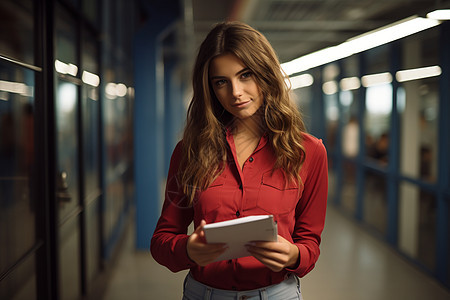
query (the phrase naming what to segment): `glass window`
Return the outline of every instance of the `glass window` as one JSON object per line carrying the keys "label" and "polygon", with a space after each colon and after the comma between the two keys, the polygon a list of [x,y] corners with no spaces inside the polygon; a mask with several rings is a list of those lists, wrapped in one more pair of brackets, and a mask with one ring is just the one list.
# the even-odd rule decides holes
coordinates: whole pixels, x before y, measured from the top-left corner
{"label": "glass window", "polygon": [[[439,85],[439,76],[434,76],[417,80],[406,80],[400,76],[397,72],[398,80],[402,81],[399,93],[399,111],[401,118],[401,146],[400,165],[402,174],[415,178],[419,178],[425,181],[432,182],[436,182],[438,169],[438,148],[439,142],[438,137]],[[403,69],[408,70],[433,66],[437,66],[438,56],[438,38],[435,30],[430,30],[427,35],[422,35],[406,39],[403,43]]]}
{"label": "glass window", "polygon": [[429,269],[434,271],[436,256],[436,197],[432,194],[415,185],[405,182],[400,185],[399,212],[399,249],[409,256],[419,261]]}
{"label": "glass window", "polygon": [[70,219],[59,227],[59,269],[60,299],[79,299],[81,292],[81,269],[81,259],[79,243],[80,238],[79,217],[77,216]]}
{"label": "glass window", "polygon": [[[447,259],[447,280],[447,286],[450,286],[450,246],[450,222],[447,222],[448,227],[447,230],[447,248],[448,252]],[[450,205],[448,205],[447,217],[447,221],[450,217]],[[449,203],[450,203],[450,196],[446,198],[446,202]]]}
{"label": "glass window", "polygon": [[366,88],[365,98],[364,135],[366,151],[366,156],[380,164],[385,166],[388,162],[389,133],[392,108],[393,94],[392,82],[393,78],[389,72],[390,54],[390,45],[385,45],[370,50],[365,53],[367,72],[361,79],[362,86]]}
{"label": "glass window", "polygon": [[79,68],[76,51],[77,31],[77,25],[74,19],[61,7],[57,5],[56,12],[55,30],[56,32],[55,36],[56,42],[56,57],[55,68],[58,73],[62,75],[68,74],[73,76],[77,76],[79,72],[78,68]]}
{"label": "glass window", "polygon": [[[36,258],[33,254],[32,256],[26,258],[22,263],[17,266],[17,268],[0,281],[0,299],[22,299],[33,300],[37,299],[37,291],[36,268]],[[2,255],[6,252],[2,251]]]}
{"label": "glass window", "polygon": [[402,174],[415,178],[419,178],[425,181],[434,182],[437,180],[438,165],[438,146],[439,142],[438,137],[439,83],[437,77],[407,82],[402,85],[401,99],[404,104],[400,111],[401,121],[401,149],[400,162]]}
{"label": "glass window", "polygon": [[33,14],[34,10],[33,5],[35,1],[29,0],[2,0],[0,3],[0,54],[35,66],[34,31],[34,19]]}
{"label": "glass window", "polygon": [[323,80],[322,90],[324,95],[324,102],[326,122],[326,128],[327,132],[326,141],[326,145],[329,152],[334,152],[337,142],[337,136],[339,124],[338,119],[339,121],[340,115],[338,93],[339,89],[337,80],[340,73],[340,70],[337,64],[330,64],[324,68],[322,76]]}
{"label": "glass window", "polygon": [[34,148],[35,144],[34,137],[34,103],[35,75],[33,71],[12,64],[0,59],[0,197],[0,273],[10,267],[34,245],[36,240],[35,227],[35,220],[36,210],[33,190],[36,178],[33,172],[35,164],[34,157]]}
{"label": "glass window", "polygon": [[78,85],[65,79],[71,80],[71,76],[79,76],[79,71],[77,63],[76,46],[76,23],[72,17],[61,7],[57,5],[56,16],[56,55],[55,68],[57,76],[56,83],[55,102],[56,134],[57,156],[56,192],[59,204],[60,213],[58,214],[61,222],[75,209],[79,206],[79,181],[78,158],[78,138],[77,121],[78,115],[77,111],[79,94],[79,90]]}
{"label": "glass window", "polygon": [[85,247],[86,255],[86,268],[88,287],[88,291],[90,285],[98,274],[100,270],[100,263],[101,265],[100,257],[101,249],[100,224],[99,220],[100,210],[100,198],[97,198],[92,201],[89,204],[85,209],[86,214],[86,249]]}
{"label": "glass window", "polygon": [[83,63],[82,78],[83,83],[82,88],[83,132],[84,146],[83,152],[84,158],[84,168],[85,172],[84,181],[86,192],[85,197],[92,198],[89,195],[93,193],[98,194],[100,186],[99,173],[99,159],[100,155],[99,150],[100,145],[99,142],[100,138],[99,133],[99,87],[100,81],[98,65],[98,52],[95,39],[90,35],[86,33],[86,37],[83,44],[82,61]]}
{"label": "glass window", "polygon": [[56,111],[57,133],[56,137],[57,151],[57,174],[56,182],[60,213],[60,220],[62,220],[75,208],[79,206],[79,187],[78,156],[77,112],[78,86],[69,82],[58,80],[57,83],[56,106]]}
{"label": "glass window", "polygon": [[88,20],[93,24],[98,27],[99,21],[99,20],[98,0],[84,0],[82,1],[83,9],[83,13]]}
{"label": "glass window", "polygon": [[364,123],[366,154],[367,156],[381,165],[386,166],[389,160],[388,156],[389,152],[389,141],[390,121],[392,109],[392,85],[389,83],[368,87],[366,90],[366,106]]}
{"label": "glass window", "polygon": [[363,203],[364,208],[363,211],[363,218],[365,222],[371,225],[385,236],[387,229],[387,181],[385,176],[375,172],[367,171],[365,178],[364,196]]}

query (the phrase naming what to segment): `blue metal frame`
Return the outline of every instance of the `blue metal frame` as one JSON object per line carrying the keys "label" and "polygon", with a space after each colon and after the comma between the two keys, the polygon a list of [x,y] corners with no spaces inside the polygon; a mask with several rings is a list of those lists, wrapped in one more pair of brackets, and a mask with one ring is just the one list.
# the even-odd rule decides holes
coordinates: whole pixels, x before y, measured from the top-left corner
{"label": "blue metal frame", "polygon": [[160,203],[162,196],[160,190],[162,180],[164,176],[164,152],[164,123],[163,74],[161,74],[162,54],[161,35],[177,17],[177,11],[168,9],[158,11],[143,27],[136,35],[134,44],[135,78],[134,136],[135,179],[136,221],[136,249],[149,250],[151,236],[153,232],[160,213]]}

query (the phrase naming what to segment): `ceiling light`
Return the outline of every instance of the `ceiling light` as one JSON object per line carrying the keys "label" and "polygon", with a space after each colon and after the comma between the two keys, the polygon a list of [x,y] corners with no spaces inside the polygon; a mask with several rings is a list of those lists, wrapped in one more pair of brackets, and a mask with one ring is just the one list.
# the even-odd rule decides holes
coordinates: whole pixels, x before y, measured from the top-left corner
{"label": "ceiling light", "polygon": [[402,82],[420,79],[431,77],[439,76],[442,72],[441,68],[438,66],[429,66],[431,67],[426,67],[413,69],[398,71],[396,74],[396,78],[398,82]]}
{"label": "ceiling light", "polygon": [[450,20],[450,9],[439,9],[441,10],[436,10],[427,14],[427,18],[438,20]]}
{"label": "ceiling light", "polygon": [[392,76],[390,73],[386,72],[387,73],[380,73],[376,74],[366,75],[361,78],[362,85],[365,87],[370,87],[378,85],[387,84],[392,82]]}
{"label": "ceiling light", "polygon": [[322,89],[325,94],[328,95],[332,95],[338,92],[338,85],[336,81],[329,81],[324,83],[323,84]]}
{"label": "ceiling light", "polygon": [[100,80],[99,76],[93,73],[87,71],[83,71],[82,76],[82,81],[87,84],[88,84],[94,87],[98,87]]}
{"label": "ceiling light", "polygon": [[281,66],[287,75],[302,72],[315,67],[353,55],[402,38],[427,29],[439,25],[441,21],[418,17],[415,16],[410,18],[403,20],[381,28],[356,37],[349,40],[336,46],[323,49],[282,64]]}
{"label": "ceiling light", "polygon": [[360,81],[358,77],[351,77],[347,78],[343,78],[340,82],[341,90],[344,91],[348,91],[357,89],[361,86]]}
{"label": "ceiling light", "polygon": [[314,81],[313,76],[309,74],[301,74],[303,75],[296,76],[289,78],[291,85],[292,90],[296,89],[301,88],[307,87],[312,85]]}

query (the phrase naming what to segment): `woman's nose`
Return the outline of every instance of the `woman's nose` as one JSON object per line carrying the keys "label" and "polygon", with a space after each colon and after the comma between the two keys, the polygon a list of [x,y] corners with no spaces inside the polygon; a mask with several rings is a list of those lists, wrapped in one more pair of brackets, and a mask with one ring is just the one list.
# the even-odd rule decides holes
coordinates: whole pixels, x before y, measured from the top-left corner
{"label": "woman's nose", "polygon": [[242,95],[242,86],[238,81],[234,81],[231,86],[232,90],[233,97],[236,98],[236,99],[241,97]]}

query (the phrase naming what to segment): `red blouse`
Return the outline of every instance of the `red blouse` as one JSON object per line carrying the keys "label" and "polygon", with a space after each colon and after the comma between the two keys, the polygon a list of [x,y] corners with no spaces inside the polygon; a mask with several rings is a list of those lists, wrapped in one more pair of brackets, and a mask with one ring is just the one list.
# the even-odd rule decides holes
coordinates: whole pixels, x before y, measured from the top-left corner
{"label": "red blouse", "polygon": [[[267,137],[263,136],[254,152],[245,162],[242,171],[237,165],[237,158],[232,134],[228,134],[227,139],[229,146],[228,154],[229,160],[222,174],[204,191],[198,193],[193,206],[186,207],[185,202],[186,198],[177,179],[182,150],[181,141],[176,147],[172,156],[167,180],[165,199],[160,217],[151,241],[151,252],[155,260],[175,272],[189,268],[195,280],[216,288],[231,290],[250,290],[281,282],[289,271],[302,277],[313,269],[320,253],[319,246],[325,218],[328,183],[327,160],[325,147],[320,140],[305,133],[303,144],[306,154],[306,158],[300,172],[302,183],[299,189],[296,183],[286,185],[281,170],[272,171],[275,161],[273,150],[267,142]],[[188,257],[186,247],[188,238],[187,229],[193,220],[195,229],[204,218],[207,224],[252,215],[272,214],[278,225],[278,234],[299,247],[299,264],[297,268],[273,272],[251,256],[225,261],[214,262],[204,267],[198,266]]]}

